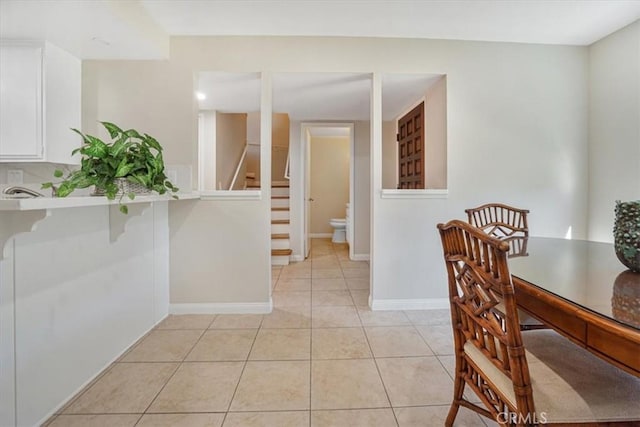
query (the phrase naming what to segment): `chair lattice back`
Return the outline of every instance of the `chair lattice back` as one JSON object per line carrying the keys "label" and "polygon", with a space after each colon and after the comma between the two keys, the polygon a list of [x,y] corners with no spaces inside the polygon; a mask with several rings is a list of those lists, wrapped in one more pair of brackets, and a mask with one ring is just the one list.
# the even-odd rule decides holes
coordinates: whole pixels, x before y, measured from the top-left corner
{"label": "chair lattice back", "polygon": [[488,234],[499,238],[515,236],[521,236],[528,237],[528,230],[527,215],[530,210],[515,208],[507,205],[496,203],[490,203],[474,208],[466,209],[469,223],[481,229]]}
{"label": "chair lattice back", "polygon": [[509,243],[510,247],[508,254],[508,258],[513,258],[525,256],[529,255],[527,251],[528,237],[516,236],[512,237],[501,239],[506,242]]}
{"label": "chair lattice back", "polygon": [[[463,221],[454,220],[444,225],[439,224],[447,273],[456,358],[456,383],[454,401],[446,424],[451,426],[460,404],[495,420],[500,413],[535,413],[530,378],[521,335],[513,287],[507,261],[510,243],[487,234]],[[488,361],[512,382],[517,404],[509,403],[504,394],[489,379],[477,362],[480,353],[480,359]],[[477,394],[487,409],[482,408],[463,399],[463,391],[465,383]],[[501,301],[503,305],[500,311],[496,307]]]}

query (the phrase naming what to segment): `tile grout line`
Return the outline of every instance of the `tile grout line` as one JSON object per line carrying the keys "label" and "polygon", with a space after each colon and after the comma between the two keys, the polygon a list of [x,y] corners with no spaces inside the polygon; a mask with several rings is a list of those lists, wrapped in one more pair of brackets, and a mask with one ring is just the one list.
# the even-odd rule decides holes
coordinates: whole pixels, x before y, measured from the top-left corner
{"label": "tile grout line", "polygon": [[374,352],[371,346],[371,344],[365,328],[361,318],[359,310],[357,310],[357,314],[360,320],[365,338],[366,341],[372,356],[375,367],[383,387],[390,408],[393,415],[396,426],[399,426],[399,423],[391,401],[387,387],[382,377],[378,363]]}
{"label": "tile grout line", "polygon": [[72,414],[65,414],[65,412],[93,387],[96,383],[104,377],[119,364],[123,363],[122,360],[127,355],[145,339],[149,336],[149,334],[158,326],[156,326],[139,338],[125,350],[112,362],[100,372],[85,386],[65,403],[59,410],[60,411],[55,413],[44,423],[50,424],[59,415],[74,415]]}
{"label": "tile grout line", "polygon": [[[314,332],[313,323],[313,297],[314,289],[313,285],[314,275],[313,247],[312,247],[310,256],[311,260],[311,288],[310,301],[311,305],[310,312],[311,319],[310,330],[310,352],[309,361],[310,371],[309,375],[310,381],[309,383],[310,387],[309,398],[309,427],[312,425],[313,413],[312,400],[313,386],[313,330]],[[335,248],[332,243],[331,248],[332,255],[337,259],[342,279],[345,280],[341,264],[335,252]]]}
{"label": "tile grout line", "polygon": [[382,377],[378,363],[370,343],[369,338],[363,326],[363,331],[370,351],[372,355],[373,361],[377,372],[384,389],[387,400],[389,404],[389,408],[391,409],[396,425],[396,426],[400,426],[396,416],[393,405],[391,401],[387,387]]}
{"label": "tile grout line", "polygon": [[231,408],[231,406],[236,396],[238,388],[245,370],[249,361],[250,356],[258,336],[262,328],[262,323],[264,319],[264,315],[260,321],[253,340],[243,364],[243,366],[237,381],[235,388],[223,417],[222,424],[220,425],[224,425]]}
{"label": "tile grout line", "polygon": [[[160,394],[175,375],[183,364],[185,360],[201,340],[204,335],[208,329],[216,319],[217,315],[214,315],[212,319],[207,326],[202,332],[192,347],[178,363],[178,366],[156,394],[149,404],[141,414],[139,418],[134,425],[139,424],[143,417],[156,400]],[[186,328],[180,329],[158,329],[159,324],[158,324],[141,339],[140,342],[127,351],[125,353],[122,357],[129,353],[142,342],[142,340],[148,336],[151,332],[159,330],[195,330]],[[118,362],[121,363],[176,363],[174,362],[159,361],[157,362]]]}
{"label": "tile grout line", "polygon": [[[339,264],[342,277],[345,282],[345,286],[346,286],[353,305],[360,320],[361,326],[363,326],[360,318],[358,313],[359,311],[352,294],[348,286],[348,284],[346,278],[344,274],[344,269],[340,260],[338,260],[338,264]],[[351,261],[350,258],[349,261]]]}
{"label": "tile grout line", "polygon": [[145,414],[143,413],[141,414],[139,414],[139,416],[135,423],[133,427],[136,427],[141,421]]}
{"label": "tile grout line", "polygon": [[[396,426],[399,426],[399,422],[388,392],[387,386],[384,381],[378,364],[378,358],[375,354],[373,350],[367,333],[365,324],[362,320],[358,306],[356,304],[354,298],[354,306],[356,306],[357,315],[360,319],[362,326],[363,332],[373,359],[378,374],[387,398],[391,411],[393,415]],[[412,326],[416,333],[418,333],[421,339],[424,341],[424,339],[419,333],[411,321],[409,326]],[[370,286],[370,278],[369,280],[369,285],[368,294],[371,291]],[[352,289],[349,289],[353,300],[353,296]],[[376,327],[376,325],[371,325],[368,327]],[[428,348],[431,349],[427,344]]]}
{"label": "tile grout line", "polygon": [[[200,341],[208,329],[204,329],[192,347],[183,357],[181,361],[178,361],[177,366],[173,372],[152,399],[145,409],[142,414],[147,414],[147,412],[159,396],[179,370],[183,365],[184,361],[195,347]],[[160,363],[175,363],[173,362],[157,362]],[[153,328],[152,331],[157,329]],[[144,363],[149,363],[147,362],[141,362]]]}
{"label": "tile grout line", "polygon": [[313,365],[312,361],[313,353],[312,355],[313,343],[313,278],[313,260],[314,256],[313,249],[313,245],[312,245],[309,256],[311,260],[310,285],[310,321],[309,328],[310,326],[309,355],[309,419],[308,426],[312,427],[312,404]]}

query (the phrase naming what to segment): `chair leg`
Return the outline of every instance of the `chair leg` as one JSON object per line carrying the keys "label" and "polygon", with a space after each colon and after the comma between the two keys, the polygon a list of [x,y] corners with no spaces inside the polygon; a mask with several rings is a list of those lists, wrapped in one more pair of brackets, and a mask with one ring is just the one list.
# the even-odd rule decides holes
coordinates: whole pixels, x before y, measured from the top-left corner
{"label": "chair leg", "polygon": [[455,401],[454,401],[451,406],[446,419],[445,422],[445,427],[452,427],[458,412],[460,405]]}
{"label": "chair leg", "polygon": [[456,375],[456,378],[454,382],[454,398],[446,419],[445,424],[446,427],[452,427],[458,412],[463,395],[465,383],[464,379],[460,375]]}

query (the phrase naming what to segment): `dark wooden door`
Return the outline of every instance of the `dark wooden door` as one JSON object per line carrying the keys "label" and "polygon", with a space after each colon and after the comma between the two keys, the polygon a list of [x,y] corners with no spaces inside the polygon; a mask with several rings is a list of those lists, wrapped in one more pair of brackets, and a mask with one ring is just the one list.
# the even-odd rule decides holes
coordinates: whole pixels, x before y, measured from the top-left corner
{"label": "dark wooden door", "polygon": [[424,175],[424,102],[412,110],[398,121],[398,132],[397,136],[398,144],[398,157],[399,161],[398,170],[398,189],[421,189],[425,188]]}

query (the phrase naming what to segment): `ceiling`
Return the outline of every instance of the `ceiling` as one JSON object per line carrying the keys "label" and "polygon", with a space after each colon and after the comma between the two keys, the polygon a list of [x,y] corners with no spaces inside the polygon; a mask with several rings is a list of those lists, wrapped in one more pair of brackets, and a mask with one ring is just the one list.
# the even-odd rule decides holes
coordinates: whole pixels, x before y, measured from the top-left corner
{"label": "ceiling", "polygon": [[46,40],[66,50],[75,56],[84,59],[160,59],[167,58],[169,54],[169,37],[165,29],[156,23],[143,4],[138,1],[126,0],[0,0],[0,38]]}
{"label": "ceiling", "polygon": [[[370,99],[371,75],[366,73],[274,73],[273,78],[273,112],[287,112],[291,120],[299,121],[312,120],[338,121],[343,120],[361,120],[365,121],[370,119]],[[197,92],[205,97],[199,101],[199,109],[204,110],[216,110],[221,112],[236,113],[256,112],[260,110],[261,83],[259,73],[202,72],[198,76]],[[435,74],[382,74],[382,112],[383,120],[392,120],[406,110],[422,97],[430,86],[444,76]]]}
{"label": "ceiling", "polygon": [[[422,38],[580,45],[588,45],[640,18],[640,0],[328,0],[0,0],[0,38],[45,39],[82,59],[168,59],[170,37],[184,35],[328,36]],[[288,112],[292,120],[369,120],[370,75],[366,74],[340,73],[276,73],[273,77],[273,107],[275,112]],[[200,73],[198,90],[208,95],[200,104],[201,108],[233,112],[259,111],[260,77],[258,73]],[[383,75],[383,120],[390,120],[416,101],[439,75]]]}
{"label": "ceiling", "polygon": [[496,41],[555,44],[587,45],[640,18],[640,2],[633,0],[622,1],[616,0],[597,1],[555,0],[379,0],[372,1],[354,0],[329,1],[325,0],[215,0],[211,1],[195,0],[141,0],[156,21],[171,35],[243,35],[393,37]]}
{"label": "ceiling", "polygon": [[35,0],[0,0],[0,38],[46,39],[83,59],[159,59],[169,57],[169,36],[186,35],[244,35],[394,37],[519,42],[530,43],[588,45],[640,18],[640,1],[634,0],[343,0]]}

